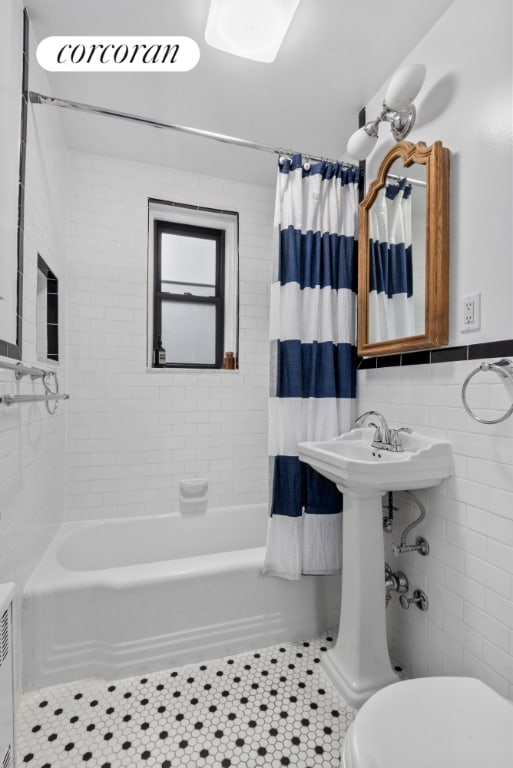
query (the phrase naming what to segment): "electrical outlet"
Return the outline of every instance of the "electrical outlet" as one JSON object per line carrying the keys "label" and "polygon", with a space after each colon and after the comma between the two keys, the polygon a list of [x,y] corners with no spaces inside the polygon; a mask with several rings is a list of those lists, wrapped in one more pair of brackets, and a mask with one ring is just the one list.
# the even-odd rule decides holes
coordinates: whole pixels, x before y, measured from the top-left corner
{"label": "electrical outlet", "polygon": [[463,297],[462,302],[462,324],[461,331],[464,332],[478,330],[481,328],[481,294],[477,293]]}
{"label": "electrical outlet", "polygon": [[473,326],[474,322],[475,312],[475,304],[472,298],[469,297],[464,299],[463,306],[463,320],[464,326]]}

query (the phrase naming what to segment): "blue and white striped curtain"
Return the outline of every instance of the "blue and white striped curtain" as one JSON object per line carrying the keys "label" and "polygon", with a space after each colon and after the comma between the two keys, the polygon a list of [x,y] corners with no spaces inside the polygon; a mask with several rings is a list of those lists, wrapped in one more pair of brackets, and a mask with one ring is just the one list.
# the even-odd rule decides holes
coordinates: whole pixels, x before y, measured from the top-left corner
{"label": "blue and white striped curtain", "polygon": [[406,179],[401,179],[398,184],[390,184],[380,190],[370,210],[369,221],[370,259],[369,325],[368,332],[370,342],[378,342],[415,335],[412,256],[411,186]]}
{"label": "blue and white striped curtain", "polygon": [[275,213],[275,229],[278,240],[275,247],[271,293],[270,337],[271,341],[271,387],[269,408],[270,486],[270,521],[264,573],[289,579],[298,579],[301,574],[330,574],[339,572],[341,565],[341,495],[334,485],[299,460],[297,446],[300,441],[329,439],[351,429],[356,385],[356,330],[355,326],[357,258],[358,170],[324,162],[303,166],[301,155],[296,155],[279,165]]}

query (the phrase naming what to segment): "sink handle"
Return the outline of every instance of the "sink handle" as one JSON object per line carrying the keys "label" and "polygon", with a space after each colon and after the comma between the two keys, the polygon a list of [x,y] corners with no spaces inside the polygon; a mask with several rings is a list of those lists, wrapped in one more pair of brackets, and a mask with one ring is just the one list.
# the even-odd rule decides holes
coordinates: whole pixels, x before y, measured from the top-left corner
{"label": "sink handle", "polygon": [[369,422],[367,426],[373,427],[375,430],[374,436],[372,442],[372,446],[379,448],[383,445],[383,435],[381,427],[373,422]]}
{"label": "sink handle", "polygon": [[413,430],[408,427],[402,427],[390,430],[390,437],[391,435],[390,443],[395,451],[400,452],[404,450],[401,442],[400,435],[401,432],[404,432],[408,434],[411,434]]}

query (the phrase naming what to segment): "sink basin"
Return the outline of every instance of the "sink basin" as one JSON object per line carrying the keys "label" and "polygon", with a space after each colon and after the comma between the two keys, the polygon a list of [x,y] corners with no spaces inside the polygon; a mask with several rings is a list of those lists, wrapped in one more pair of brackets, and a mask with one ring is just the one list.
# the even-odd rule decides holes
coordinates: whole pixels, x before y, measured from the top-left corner
{"label": "sink basin", "polygon": [[393,452],[371,447],[375,430],[371,427],[356,428],[340,437],[325,441],[299,443],[299,458],[320,473],[337,484],[342,489],[370,489],[381,492],[425,488],[438,484],[441,480],[451,474],[452,464],[452,454],[449,442],[427,437],[415,431],[410,434],[400,433],[404,452]]}
{"label": "sink basin", "polygon": [[375,433],[372,427],[360,427],[334,440],[299,443],[299,458],[336,484],[343,493],[342,534],[342,586],[340,627],[335,647],[323,655],[322,665],[328,676],[347,702],[356,709],[378,690],[398,680],[390,662],[386,632],[382,496],[387,491],[417,489],[436,485],[452,473],[452,454],[449,442],[427,437],[417,432],[400,433],[404,451],[394,452],[373,448],[371,444]]}

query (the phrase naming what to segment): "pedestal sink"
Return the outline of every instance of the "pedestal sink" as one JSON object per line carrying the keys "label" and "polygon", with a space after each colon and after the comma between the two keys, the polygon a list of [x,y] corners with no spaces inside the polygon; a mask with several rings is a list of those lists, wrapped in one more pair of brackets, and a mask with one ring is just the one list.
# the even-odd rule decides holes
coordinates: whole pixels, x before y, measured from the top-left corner
{"label": "pedestal sink", "polygon": [[384,575],[384,553],[382,519],[382,495],[388,491],[424,488],[436,485],[452,473],[452,453],[450,443],[424,436],[415,431],[402,437],[403,452],[393,452],[372,447],[374,428],[357,428],[334,440],[299,443],[300,459],[334,482],[344,495],[343,524],[342,588],[340,630],[335,647],[324,655],[323,665],[328,675],[346,701],[357,709],[376,691],[398,679],[389,661],[386,633]]}

